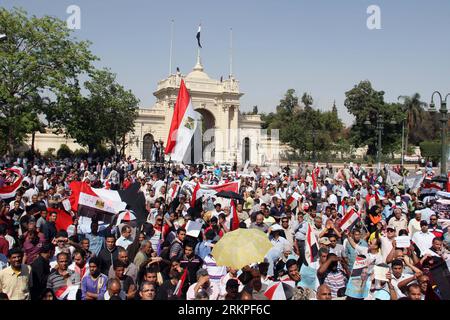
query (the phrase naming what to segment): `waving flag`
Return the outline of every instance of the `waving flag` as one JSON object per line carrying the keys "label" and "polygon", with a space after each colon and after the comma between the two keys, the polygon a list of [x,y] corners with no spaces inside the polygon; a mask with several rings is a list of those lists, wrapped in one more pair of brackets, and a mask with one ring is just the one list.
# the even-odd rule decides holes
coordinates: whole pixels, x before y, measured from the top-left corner
{"label": "waving flag", "polygon": [[197,197],[198,190],[200,189],[200,184],[198,181],[193,191],[192,196],[190,203],[190,206],[193,207],[195,206],[195,204]]}
{"label": "waving flag", "polygon": [[168,139],[165,150],[165,154],[171,154],[171,160],[178,162],[182,161],[189,147],[192,138],[197,127],[197,121],[201,118],[198,112],[194,111],[190,95],[186,87],[183,79],[182,79],[170,127]]}
{"label": "waving flag", "polygon": [[24,177],[23,176],[20,171],[20,170],[12,168],[8,168],[10,169],[5,169],[15,174],[17,176],[13,182],[9,185],[4,186],[0,188],[0,199],[7,199],[14,198],[18,189],[20,188]]}
{"label": "waving flag", "polygon": [[319,247],[317,241],[316,236],[313,234],[312,229],[310,224],[308,224],[307,229],[305,245],[305,258],[308,264],[313,262],[315,261],[318,254]]}
{"label": "waving flag", "polygon": [[296,191],[287,199],[286,204],[287,205],[289,205],[295,201],[297,201],[302,198],[302,195]]}
{"label": "waving flag", "polygon": [[317,187],[317,179],[320,172],[320,168],[318,167],[314,168],[314,169],[312,173],[313,190],[314,193],[316,191]]}
{"label": "waving flag", "polygon": [[359,217],[359,213],[356,211],[354,207],[351,207],[350,209],[345,215],[339,225],[339,226],[342,231],[346,230],[356,222]]}
{"label": "waving flag", "polygon": [[232,217],[231,226],[230,231],[231,231],[235,230],[239,228],[239,219],[237,214],[236,205],[234,200],[231,201]]}
{"label": "waving flag", "polygon": [[178,282],[174,291],[174,295],[178,297],[178,298],[181,297],[182,293],[182,290],[187,277],[187,268],[185,268],[183,273]]}
{"label": "waving flag", "polygon": [[57,217],[55,223],[57,231],[63,230],[66,231],[71,224],[72,226],[73,220],[71,214],[67,212],[64,210],[56,208],[47,208],[47,212],[49,213],[47,217],[47,221],[49,219],[50,213],[55,212],[57,213]]}
{"label": "waving flag", "polygon": [[200,185],[200,188],[197,193],[197,198],[198,198],[204,195],[213,196],[219,192],[226,191],[231,191],[237,193],[239,193],[239,189],[240,181],[233,181],[235,182],[230,182],[218,185]]}
{"label": "waving flag", "polygon": [[201,25],[201,23],[198,28],[198,32],[197,32],[196,36],[198,43],[198,45],[201,49],[202,47],[200,41]]}

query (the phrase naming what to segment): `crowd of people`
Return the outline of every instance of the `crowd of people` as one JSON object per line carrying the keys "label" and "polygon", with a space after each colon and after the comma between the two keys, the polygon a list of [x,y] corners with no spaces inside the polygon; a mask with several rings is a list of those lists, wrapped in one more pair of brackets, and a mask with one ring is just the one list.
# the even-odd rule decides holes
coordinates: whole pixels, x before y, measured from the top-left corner
{"label": "crowd of people", "polygon": [[[0,190],[14,183],[20,173],[24,178],[12,198],[4,197],[0,204],[0,298],[14,300],[50,300],[54,299],[89,300],[266,300],[271,298],[267,290],[281,281],[293,283],[291,292],[286,299],[297,300],[363,299],[368,300],[450,300],[449,253],[450,239],[448,225],[450,211],[433,196],[424,197],[424,190],[428,188],[426,179],[416,188],[407,187],[403,182],[392,184],[387,177],[387,168],[379,172],[374,168],[351,163],[340,168],[308,163],[276,168],[238,167],[236,163],[228,170],[217,165],[211,168],[200,165],[160,164],[124,159],[117,161],[104,161],[67,159],[61,162],[10,160],[1,160]],[[142,224],[135,221],[108,224],[91,216],[89,226],[80,227],[81,215],[64,205],[72,191],[69,184],[74,181],[84,181],[94,188],[125,190],[137,182],[145,198],[145,215]],[[217,264],[212,252],[215,244],[229,232],[234,232],[233,209],[239,220],[239,228],[257,229],[266,234],[273,246],[262,261],[256,261],[238,270]],[[218,185],[239,180],[239,200],[205,194],[193,204],[191,199],[195,185]],[[66,228],[57,228],[58,212],[51,209],[65,210],[72,218],[72,224]],[[197,237],[187,234],[188,221],[201,222],[202,228]],[[429,168],[418,169],[413,174],[432,175]],[[392,170],[406,176],[408,171],[398,167]],[[356,211],[357,219],[347,222]],[[433,182],[433,188],[446,188]]]}

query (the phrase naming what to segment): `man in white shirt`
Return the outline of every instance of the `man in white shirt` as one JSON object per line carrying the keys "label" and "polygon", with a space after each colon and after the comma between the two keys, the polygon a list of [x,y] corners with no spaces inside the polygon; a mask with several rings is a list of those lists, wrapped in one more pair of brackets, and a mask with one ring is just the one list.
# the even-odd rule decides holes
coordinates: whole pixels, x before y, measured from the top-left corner
{"label": "man in white shirt", "polygon": [[421,217],[421,213],[420,211],[416,211],[415,214],[415,219],[411,219],[409,222],[408,227],[409,236],[411,237],[417,232],[421,231],[421,225],[420,227]]}
{"label": "man in white shirt", "polygon": [[398,298],[406,297],[406,296],[402,291],[402,289],[412,282],[414,282],[420,274],[414,275],[406,274],[403,272],[404,268],[404,265],[402,261],[398,259],[397,259],[392,262],[392,274],[391,283],[393,286]]}
{"label": "man in white shirt", "polygon": [[188,289],[186,298],[189,300],[195,300],[195,297],[198,292],[203,291],[207,293],[210,300],[217,300],[219,296],[220,292],[219,285],[210,281],[208,273],[205,269],[199,269],[197,272],[197,282],[191,285]]}
{"label": "man in white shirt", "polygon": [[412,236],[412,240],[420,250],[420,256],[422,257],[425,251],[426,251],[432,246],[432,242],[435,237],[436,236],[432,233],[428,231],[428,223],[424,220],[423,219],[420,223],[421,231],[417,232]]}
{"label": "man in white shirt", "polygon": [[132,233],[131,227],[127,225],[124,225],[121,230],[121,235],[116,241],[116,246],[119,246],[125,248],[123,249],[127,249],[129,245],[133,242],[133,240],[131,236],[131,231]]}

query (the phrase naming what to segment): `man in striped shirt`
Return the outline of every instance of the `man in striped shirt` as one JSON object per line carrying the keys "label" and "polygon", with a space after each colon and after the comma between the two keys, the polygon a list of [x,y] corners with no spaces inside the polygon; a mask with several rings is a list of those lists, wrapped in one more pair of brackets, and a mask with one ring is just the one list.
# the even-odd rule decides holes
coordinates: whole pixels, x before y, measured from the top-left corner
{"label": "man in striped shirt", "polygon": [[48,277],[47,282],[47,288],[52,290],[56,294],[57,291],[62,288],[68,286],[75,284],[76,280],[75,278],[74,271],[68,269],[69,261],[69,254],[65,252],[60,252],[57,256],[57,264],[56,268],[52,270]]}
{"label": "man in striped shirt", "polygon": [[347,283],[347,278],[344,274],[342,270],[338,268],[338,258],[335,254],[331,253],[328,256],[329,264],[325,278],[324,284],[329,286],[332,294],[332,298],[337,298],[337,293],[340,288],[345,288]]}
{"label": "man in striped shirt", "polygon": [[219,284],[222,277],[226,275],[227,271],[226,267],[222,266],[217,266],[217,264],[214,258],[211,254],[208,254],[203,261],[203,269],[206,269],[209,275],[209,278],[212,283],[216,283]]}

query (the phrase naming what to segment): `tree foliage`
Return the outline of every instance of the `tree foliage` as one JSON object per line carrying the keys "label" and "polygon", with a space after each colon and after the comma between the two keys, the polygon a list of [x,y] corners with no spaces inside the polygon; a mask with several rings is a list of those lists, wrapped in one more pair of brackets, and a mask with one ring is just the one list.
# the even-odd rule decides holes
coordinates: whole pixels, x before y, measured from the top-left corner
{"label": "tree foliage", "polygon": [[7,140],[7,153],[13,153],[14,147],[22,142],[26,134],[33,132],[35,127],[34,123],[35,115],[46,114],[53,106],[50,98],[54,99],[65,95],[77,86],[79,76],[92,68],[91,62],[97,59],[89,50],[90,43],[86,41],[76,41],[71,38],[71,31],[67,27],[64,21],[50,16],[38,17],[34,16],[28,17],[26,12],[20,9],[9,11],[4,8],[0,8],[0,33],[6,34],[7,40],[0,43],[0,138]]}
{"label": "tree foliage", "polygon": [[95,70],[90,74],[90,78],[83,84],[88,93],[87,96],[77,95],[67,99],[60,109],[55,109],[53,127],[57,129],[65,129],[66,134],[77,141],[80,145],[88,147],[89,153],[91,153],[105,143],[111,143],[115,148],[124,135],[129,132],[134,130],[134,122],[138,115],[138,105],[139,101],[130,90],[126,90],[116,82],[116,75],[107,69]]}
{"label": "tree foliage", "polygon": [[311,155],[321,150],[329,150],[337,142],[344,127],[336,112],[324,112],[316,110],[311,107],[313,101],[312,97],[306,94],[303,95],[302,102],[306,107],[302,109],[299,105],[299,100],[294,89],[289,89],[279,104],[276,109],[276,113],[263,114],[262,119],[264,122],[263,129],[280,129],[280,140],[293,148],[299,155]]}

